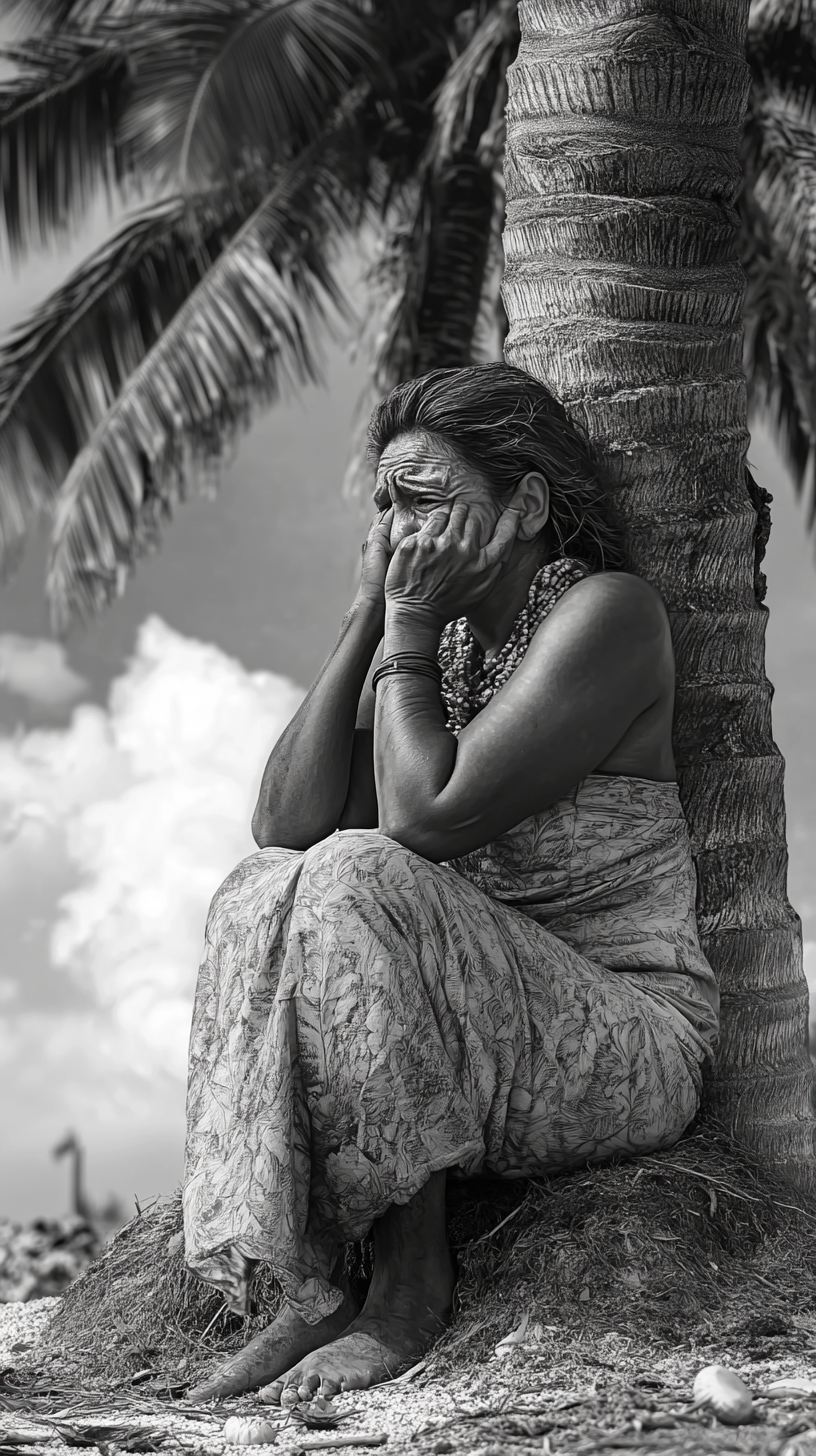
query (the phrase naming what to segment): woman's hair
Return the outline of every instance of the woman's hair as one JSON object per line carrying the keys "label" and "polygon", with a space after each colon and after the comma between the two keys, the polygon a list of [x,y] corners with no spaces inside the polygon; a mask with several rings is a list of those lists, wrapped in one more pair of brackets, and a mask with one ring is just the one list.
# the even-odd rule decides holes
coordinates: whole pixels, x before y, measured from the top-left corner
{"label": "woman's hair", "polygon": [[499,499],[509,498],[527,472],[540,471],[550,484],[550,512],[547,527],[555,537],[559,553],[582,559],[593,571],[621,569],[625,564],[623,534],[607,490],[586,447],[561,406],[542,383],[520,369],[498,362],[460,368],[438,369],[395,387],[373,412],[368,431],[368,453],[375,467],[389,442],[403,433],[420,430],[443,437],[458,454],[485,477]]}

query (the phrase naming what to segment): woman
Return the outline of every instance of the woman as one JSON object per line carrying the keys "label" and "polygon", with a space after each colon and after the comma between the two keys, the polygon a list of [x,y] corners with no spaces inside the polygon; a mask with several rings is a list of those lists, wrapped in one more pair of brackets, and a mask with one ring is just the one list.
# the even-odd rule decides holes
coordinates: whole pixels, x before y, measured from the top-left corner
{"label": "woman", "polygon": [[[717,1026],[717,988],[696,936],[694,874],[672,756],[673,658],[667,614],[655,590],[622,568],[621,545],[602,486],[578,437],[545,387],[521,371],[497,364],[435,372],[397,388],[374,413],[370,431],[378,513],[365,544],[361,585],[330,658],[267,763],[252,829],[260,848],[227,878],[211,906],[191,1039],[185,1220],[187,1262],[243,1311],[253,1264],[270,1262],[286,1299],[277,1320],[194,1394],[203,1399],[261,1385],[264,1400],[368,1386],[416,1359],[449,1319],[454,1279],[443,1226],[446,1169],[517,1176],[670,1145],[692,1120]],[[375,1268],[370,1293],[358,1312],[343,1277],[343,1246],[374,1229]]]}

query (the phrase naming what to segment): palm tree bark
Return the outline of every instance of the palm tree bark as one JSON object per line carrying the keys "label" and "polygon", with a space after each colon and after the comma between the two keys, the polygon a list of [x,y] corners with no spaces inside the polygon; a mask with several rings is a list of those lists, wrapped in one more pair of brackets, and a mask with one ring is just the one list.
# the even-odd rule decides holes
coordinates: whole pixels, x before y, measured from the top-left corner
{"label": "palm tree bark", "polygon": [[741,318],[744,278],[736,258],[739,149],[749,78],[745,58],[748,0],[520,0],[521,47],[509,74],[504,293],[510,328],[505,357],[545,381],[581,428],[609,477],[626,528],[632,568],[658,587],[671,615],[679,678],[674,735],[681,793],[697,862],[699,931],[723,993],[722,1036],[706,1099],[711,1112],[770,1166],[810,1189],[816,1178],[800,924],[787,899],[783,760],[771,736],[771,688],[764,671],[765,610],[757,567],[764,530],[761,499],[745,468],[748,437]]}

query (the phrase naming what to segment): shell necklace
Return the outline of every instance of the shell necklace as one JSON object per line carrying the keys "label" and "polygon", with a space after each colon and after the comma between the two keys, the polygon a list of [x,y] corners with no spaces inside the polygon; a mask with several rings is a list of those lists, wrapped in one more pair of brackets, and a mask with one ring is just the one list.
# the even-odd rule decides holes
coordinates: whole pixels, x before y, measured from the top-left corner
{"label": "shell necklace", "polygon": [[589,569],[577,559],[562,557],[544,565],[535,576],[530,586],[526,603],[515,620],[508,640],[494,657],[486,661],[465,617],[450,622],[443,630],[437,659],[443,672],[442,695],[449,730],[457,734],[481,710],[507,681],[521,662],[540,623],[566,591],[589,573]]}

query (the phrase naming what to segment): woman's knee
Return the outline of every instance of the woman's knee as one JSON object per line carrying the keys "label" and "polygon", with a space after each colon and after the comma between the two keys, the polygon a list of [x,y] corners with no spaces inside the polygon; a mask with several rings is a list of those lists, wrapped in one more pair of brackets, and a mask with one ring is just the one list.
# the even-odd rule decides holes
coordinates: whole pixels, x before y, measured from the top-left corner
{"label": "woman's knee", "polygon": [[291,859],[292,851],[276,848],[268,848],[255,851],[239,862],[220,884],[211,899],[206,920],[206,932],[208,936],[213,927],[222,927],[226,923],[238,919],[242,921],[246,918],[248,905],[254,902],[255,890],[269,875],[275,866],[274,861],[281,856]]}
{"label": "woman's knee", "polygon": [[374,830],[339,830],[304,852],[301,874],[311,881],[328,878],[332,881],[345,881],[351,884],[382,883],[391,876],[397,863],[406,864],[415,856],[396,841]]}

